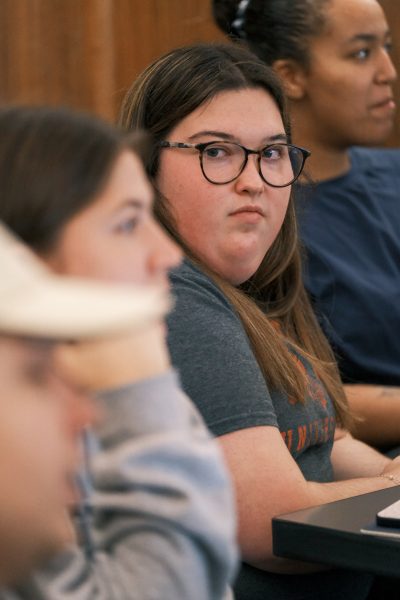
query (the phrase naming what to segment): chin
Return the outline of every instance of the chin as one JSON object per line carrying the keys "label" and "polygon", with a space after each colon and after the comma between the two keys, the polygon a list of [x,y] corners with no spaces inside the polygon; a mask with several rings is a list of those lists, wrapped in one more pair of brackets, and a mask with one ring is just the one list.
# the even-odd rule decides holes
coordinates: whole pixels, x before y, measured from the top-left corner
{"label": "chin", "polygon": [[228,274],[224,275],[224,278],[227,279],[230,283],[236,287],[240,286],[253,276],[257,270],[259,265],[255,268],[238,268],[231,270]]}
{"label": "chin", "polygon": [[394,127],[393,120],[384,124],[380,124],[379,126],[372,126],[366,129],[361,136],[361,140],[356,145],[376,146],[380,146],[384,144],[388,139],[393,132]]}
{"label": "chin", "polygon": [[211,257],[203,258],[205,264],[221,277],[236,287],[242,284],[252,277],[259,267],[265,255],[254,251],[254,248],[246,249],[236,247],[228,253],[222,258],[212,260]]}

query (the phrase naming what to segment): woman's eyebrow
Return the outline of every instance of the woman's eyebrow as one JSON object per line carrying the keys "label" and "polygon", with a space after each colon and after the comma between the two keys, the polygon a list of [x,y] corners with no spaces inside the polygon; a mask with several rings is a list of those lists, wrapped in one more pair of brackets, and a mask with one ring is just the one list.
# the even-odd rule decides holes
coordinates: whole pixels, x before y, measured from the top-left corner
{"label": "woman's eyebrow", "polygon": [[232,141],[236,139],[235,136],[232,135],[225,132],[218,131],[214,130],[203,130],[192,135],[187,139],[191,140],[191,141],[201,137],[208,136],[213,136],[219,138],[224,139],[228,141]]}
{"label": "woman's eyebrow", "polygon": [[355,35],[348,40],[348,43],[360,42],[371,43],[377,42],[383,38],[385,40],[391,40],[391,34],[388,29],[383,35],[375,33],[360,33]]}
{"label": "woman's eyebrow", "polygon": [[[224,132],[213,130],[204,130],[194,134],[188,138],[190,141],[194,141],[198,138],[201,138],[205,136],[210,136],[222,139],[228,141],[232,141],[237,142],[238,138],[231,134]],[[262,143],[268,144],[269,143],[278,141],[287,142],[287,135],[284,133],[279,133],[263,138]]]}
{"label": "woman's eyebrow", "polygon": [[126,209],[126,208],[141,209],[143,208],[145,204],[145,200],[140,199],[132,197],[133,198],[128,198],[120,203],[116,208],[115,206],[115,212]]}
{"label": "woman's eyebrow", "polygon": [[288,139],[286,134],[284,133],[278,133],[280,134],[275,134],[275,135],[264,138],[263,143],[280,142],[282,142],[287,143]]}

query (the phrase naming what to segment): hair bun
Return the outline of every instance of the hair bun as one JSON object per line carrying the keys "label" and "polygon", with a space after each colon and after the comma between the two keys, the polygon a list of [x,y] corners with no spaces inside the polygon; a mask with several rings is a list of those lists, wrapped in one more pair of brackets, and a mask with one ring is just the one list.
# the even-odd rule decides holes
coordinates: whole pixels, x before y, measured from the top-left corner
{"label": "hair bun", "polygon": [[221,31],[226,34],[235,37],[240,37],[236,29],[231,27],[236,18],[240,1],[241,0],[212,0],[212,11],[215,22]]}

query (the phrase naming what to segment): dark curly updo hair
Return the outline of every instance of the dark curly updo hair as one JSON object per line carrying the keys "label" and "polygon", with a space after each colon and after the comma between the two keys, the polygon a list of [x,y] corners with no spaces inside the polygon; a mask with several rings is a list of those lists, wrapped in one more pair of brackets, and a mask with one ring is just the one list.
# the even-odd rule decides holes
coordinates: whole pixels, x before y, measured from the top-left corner
{"label": "dark curly updo hair", "polygon": [[326,24],[326,7],[332,0],[249,0],[244,13],[240,5],[240,0],[213,0],[212,7],[214,18],[220,29],[232,38],[245,39],[250,49],[267,64],[272,65],[277,59],[294,59],[305,67],[309,65],[309,40],[322,32]]}

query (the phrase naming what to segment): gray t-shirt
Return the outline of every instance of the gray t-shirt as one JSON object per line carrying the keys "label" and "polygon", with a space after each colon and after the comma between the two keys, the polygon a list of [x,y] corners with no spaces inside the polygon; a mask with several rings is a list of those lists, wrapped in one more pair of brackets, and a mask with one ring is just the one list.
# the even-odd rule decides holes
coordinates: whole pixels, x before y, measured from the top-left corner
{"label": "gray t-shirt", "polygon": [[[261,372],[241,322],[230,303],[213,281],[187,260],[170,275],[177,304],[168,319],[169,334],[168,341],[174,365],[178,368],[184,389],[198,407],[211,431],[218,436],[241,429],[265,425],[278,427],[287,446],[307,480],[326,482],[334,480],[330,458],[335,428],[335,414],[333,405],[323,386],[305,360],[294,353],[294,368],[306,369],[308,376],[308,394],[304,404],[294,403],[282,392],[269,388]],[[289,598],[360,599],[366,597],[369,586],[369,578],[354,574],[338,575],[338,571],[296,576],[272,574],[243,565],[235,590],[237,600]]]}

